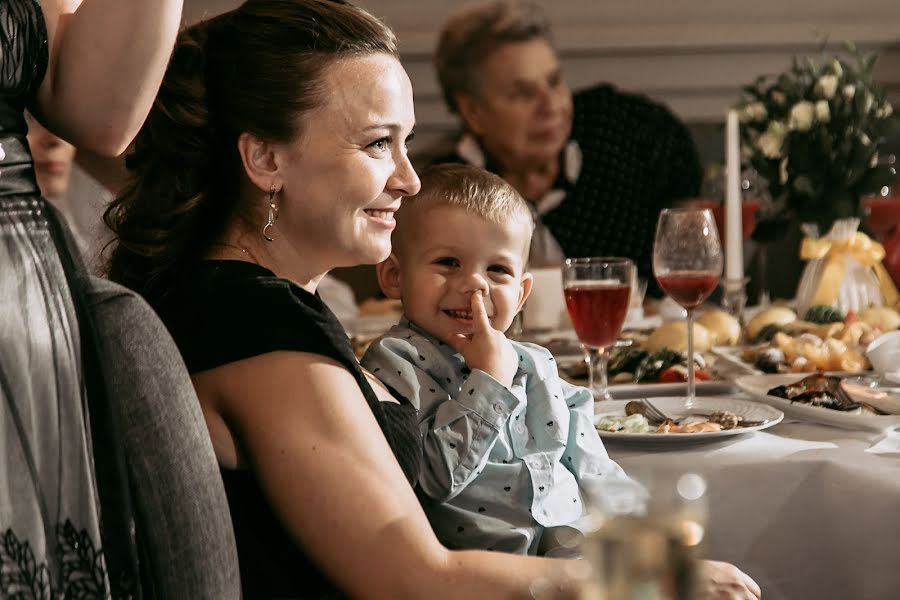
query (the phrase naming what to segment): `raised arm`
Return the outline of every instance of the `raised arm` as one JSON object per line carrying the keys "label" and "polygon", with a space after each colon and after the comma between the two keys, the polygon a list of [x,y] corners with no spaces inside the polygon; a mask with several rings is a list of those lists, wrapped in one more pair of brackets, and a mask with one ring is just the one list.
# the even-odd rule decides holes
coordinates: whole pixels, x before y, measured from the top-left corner
{"label": "raised arm", "polygon": [[335,362],[310,354],[281,352],[252,358],[199,375],[195,380],[202,400],[206,398],[208,420],[210,407],[225,420],[280,520],[309,556],[351,598],[531,598],[530,586],[539,578],[557,587],[571,586],[560,561],[487,552],[447,551],[438,541],[351,374]]}
{"label": "raised arm", "polygon": [[118,0],[42,0],[42,5],[49,38],[50,62],[38,95],[37,116],[47,127],[76,146],[102,155],[115,156],[123,152],[138,132],[153,102],[167,65],[181,20],[182,0],[143,0],[135,2]]}

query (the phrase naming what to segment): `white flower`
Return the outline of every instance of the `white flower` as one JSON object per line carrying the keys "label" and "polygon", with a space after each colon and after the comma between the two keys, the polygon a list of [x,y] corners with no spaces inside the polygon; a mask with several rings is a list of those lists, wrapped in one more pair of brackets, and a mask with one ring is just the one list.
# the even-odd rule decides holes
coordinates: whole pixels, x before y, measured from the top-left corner
{"label": "white flower", "polygon": [[774,103],[779,106],[783,106],[786,101],[786,96],[780,91],[777,90],[772,92],[771,98]]}
{"label": "white flower", "polygon": [[779,180],[782,185],[786,184],[788,180],[788,159],[786,156],[781,162],[779,166]]}
{"label": "white flower", "polygon": [[869,166],[873,168],[877,165],[879,158],[878,152],[875,152],[872,156],[869,162]]}
{"label": "white flower", "polygon": [[859,135],[859,139],[860,143],[864,146],[869,146],[871,145],[871,141],[869,137],[864,133],[860,133]]}
{"label": "white flower", "polygon": [[836,77],[839,78],[842,76],[843,72],[842,66],[839,60],[835,59],[832,59],[831,66],[833,72]]}
{"label": "white flower", "polygon": [[815,112],[816,120],[822,123],[829,123],[831,115],[829,105],[826,100],[819,100],[815,105]]}
{"label": "white flower", "polygon": [[788,124],[789,129],[799,131],[808,131],[813,123],[814,111],[813,103],[806,101],[800,101],[791,108],[789,115]]}
{"label": "white flower", "polygon": [[783,123],[777,121],[773,121],[769,123],[767,130],[756,139],[756,146],[767,158],[774,159],[781,158],[782,148],[784,138],[786,131]]}
{"label": "white flower", "polygon": [[874,104],[874,99],[870,93],[866,90],[865,94],[862,110],[863,115],[867,115],[871,110]]}
{"label": "white flower", "polygon": [[838,77],[834,75],[823,75],[817,82],[814,89],[815,93],[819,96],[830,100],[834,95],[836,91],[838,83]]}
{"label": "white flower", "polygon": [[754,122],[759,122],[764,120],[768,117],[768,112],[765,106],[762,102],[754,102],[744,106],[742,110],[739,113],[739,119],[741,123]]}
{"label": "white flower", "polygon": [[886,103],[874,111],[874,116],[877,118],[886,118],[892,115],[893,110],[891,104],[887,102]]}
{"label": "white flower", "polygon": [[851,100],[855,96],[856,90],[855,86],[849,84],[842,87],[842,94],[847,100]]}

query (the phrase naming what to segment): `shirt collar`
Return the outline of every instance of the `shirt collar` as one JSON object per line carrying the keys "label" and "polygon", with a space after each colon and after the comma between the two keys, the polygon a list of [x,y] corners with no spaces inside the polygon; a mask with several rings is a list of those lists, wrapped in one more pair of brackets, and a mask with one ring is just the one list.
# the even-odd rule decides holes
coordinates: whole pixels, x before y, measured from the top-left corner
{"label": "shirt collar", "polygon": [[[566,193],[565,186],[576,183],[581,171],[583,160],[582,152],[577,141],[572,138],[565,146],[562,153],[562,163],[561,176],[550,190],[534,204],[537,214],[542,215],[548,212],[560,204],[565,197]],[[493,171],[488,163],[488,159],[475,136],[467,132],[460,137],[455,148],[457,155],[470,165]]]}

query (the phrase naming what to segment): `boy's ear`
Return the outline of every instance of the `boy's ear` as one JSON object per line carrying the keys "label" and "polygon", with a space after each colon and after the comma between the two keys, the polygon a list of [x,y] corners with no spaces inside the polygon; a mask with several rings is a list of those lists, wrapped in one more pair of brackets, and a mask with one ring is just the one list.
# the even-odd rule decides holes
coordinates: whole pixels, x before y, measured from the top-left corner
{"label": "boy's ear", "polygon": [[396,255],[392,253],[387,259],[376,265],[376,271],[379,285],[383,293],[390,299],[401,299],[401,271],[399,261]]}
{"label": "boy's ear", "polygon": [[531,273],[526,271],[522,277],[520,293],[520,297],[516,313],[521,310],[525,302],[530,295],[533,287],[534,279]]}

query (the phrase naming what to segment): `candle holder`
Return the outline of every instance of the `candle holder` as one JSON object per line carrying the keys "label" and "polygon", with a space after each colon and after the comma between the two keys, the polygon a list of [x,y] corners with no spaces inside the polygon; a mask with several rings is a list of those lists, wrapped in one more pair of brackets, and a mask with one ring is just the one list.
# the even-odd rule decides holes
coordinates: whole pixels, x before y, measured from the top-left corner
{"label": "candle holder", "polygon": [[723,308],[729,313],[736,317],[743,327],[744,323],[743,313],[747,300],[746,286],[749,281],[749,277],[744,277],[739,279],[727,278],[722,280],[723,291],[722,302]]}

